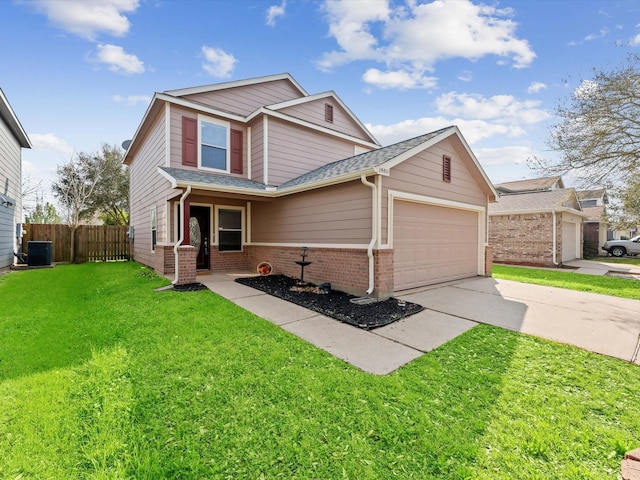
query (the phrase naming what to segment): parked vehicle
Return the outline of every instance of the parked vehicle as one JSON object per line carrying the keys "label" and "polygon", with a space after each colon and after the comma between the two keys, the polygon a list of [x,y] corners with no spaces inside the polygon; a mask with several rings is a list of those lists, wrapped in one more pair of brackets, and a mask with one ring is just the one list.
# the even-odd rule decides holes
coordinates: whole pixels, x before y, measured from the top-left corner
{"label": "parked vehicle", "polygon": [[627,255],[636,255],[640,254],[640,236],[636,236],[628,240],[614,240],[606,241],[602,247],[602,249],[606,251],[611,255],[615,257],[621,257]]}

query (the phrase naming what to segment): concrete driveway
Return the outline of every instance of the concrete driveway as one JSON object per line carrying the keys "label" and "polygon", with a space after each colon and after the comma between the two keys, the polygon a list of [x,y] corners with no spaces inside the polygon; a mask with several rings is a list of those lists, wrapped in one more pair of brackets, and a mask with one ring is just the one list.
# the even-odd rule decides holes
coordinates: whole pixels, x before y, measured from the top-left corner
{"label": "concrete driveway", "polygon": [[575,346],[594,352],[629,361],[639,362],[637,349],[640,338],[640,301],[619,298],[602,295],[528,284],[491,278],[478,278],[403,295],[404,299],[421,304],[427,309],[453,317],[496,326]]}
{"label": "concrete driveway", "polygon": [[233,281],[238,276],[255,275],[245,272],[221,272],[197,277],[197,279],[213,291],[270,322],[366,372],[384,376],[481,323],[497,326],[563,343],[624,360],[639,363],[637,351],[640,334],[640,301],[624,299],[483,277],[445,284],[405,293],[398,297],[423,305],[425,310],[387,326],[367,331],[340,322]]}

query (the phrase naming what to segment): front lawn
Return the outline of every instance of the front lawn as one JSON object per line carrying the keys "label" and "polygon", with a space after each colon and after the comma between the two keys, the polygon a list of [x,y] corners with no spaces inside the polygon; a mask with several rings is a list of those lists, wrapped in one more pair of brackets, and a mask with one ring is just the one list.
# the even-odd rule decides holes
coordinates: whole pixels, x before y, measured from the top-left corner
{"label": "front lawn", "polygon": [[14,272],[0,277],[0,478],[35,478],[236,479],[240,478],[361,479],[413,478],[424,479],[618,479],[623,452],[640,446],[640,418],[637,397],[640,387],[640,367],[483,324],[391,374],[380,378],[360,371],[206,290],[194,292],[152,292],[167,282],[135,263],[64,265],[52,269]]}
{"label": "front lawn", "polygon": [[553,270],[501,265],[493,265],[493,277],[502,279],[568,289],[632,299],[640,300],[640,281],[632,279],[595,275],[576,273],[571,270]]}

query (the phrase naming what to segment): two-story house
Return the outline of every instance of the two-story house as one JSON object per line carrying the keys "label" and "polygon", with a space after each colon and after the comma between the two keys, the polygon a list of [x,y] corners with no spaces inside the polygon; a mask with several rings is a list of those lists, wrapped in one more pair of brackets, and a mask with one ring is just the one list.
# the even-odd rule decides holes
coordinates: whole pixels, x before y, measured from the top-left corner
{"label": "two-story house", "polygon": [[558,266],[565,262],[583,257],[583,235],[582,222],[587,216],[582,210],[575,189],[565,187],[561,177],[555,176],[496,184],[495,187],[499,194],[498,202],[489,205],[489,241],[493,249],[494,261],[504,263],[531,265]]}
{"label": "two-story house", "polygon": [[31,144],[27,135],[2,90],[0,88],[0,269],[14,264],[14,252],[17,252],[20,245],[21,229],[19,225],[22,220],[22,148],[31,148]]}
{"label": "two-story house", "polygon": [[315,282],[331,282],[332,287],[353,293],[386,297],[397,291],[438,282],[485,274],[485,249],[487,241],[487,204],[495,200],[496,192],[457,127],[449,127],[382,148],[372,134],[333,91],[309,95],[288,73],[155,94],[126,152],[124,162],[130,167],[131,225],[134,259],[164,274],[175,275],[175,284],[193,282],[196,272],[255,268],[262,262],[270,262],[274,272],[299,277],[301,247],[309,247],[304,279]]}

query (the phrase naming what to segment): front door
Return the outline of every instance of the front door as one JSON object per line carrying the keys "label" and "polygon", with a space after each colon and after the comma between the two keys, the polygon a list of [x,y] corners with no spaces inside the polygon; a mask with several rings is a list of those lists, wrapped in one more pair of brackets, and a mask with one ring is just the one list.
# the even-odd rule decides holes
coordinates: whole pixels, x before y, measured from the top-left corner
{"label": "front door", "polygon": [[[190,225],[197,230],[195,235],[191,235],[192,239],[192,243],[198,250],[196,262],[196,266],[198,270],[206,270],[210,269],[210,227],[210,207],[196,206],[190,206]],[[199,243],[197,237],[197,233],[199,233]]]}

